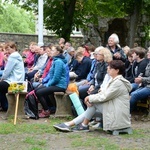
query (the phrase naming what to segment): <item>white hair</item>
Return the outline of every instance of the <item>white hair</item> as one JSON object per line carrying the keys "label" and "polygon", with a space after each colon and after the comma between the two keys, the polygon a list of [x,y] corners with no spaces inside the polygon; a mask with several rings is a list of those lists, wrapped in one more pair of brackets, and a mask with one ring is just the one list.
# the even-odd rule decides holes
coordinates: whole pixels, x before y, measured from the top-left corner
{"label": "white hair", "polygon": [[109,38],[113,38],[115,43],[115,44],[119,44],[119,38],[117,34],[115,33],[114,33],[111,35],[110,36],[108,39],[109,41]]}

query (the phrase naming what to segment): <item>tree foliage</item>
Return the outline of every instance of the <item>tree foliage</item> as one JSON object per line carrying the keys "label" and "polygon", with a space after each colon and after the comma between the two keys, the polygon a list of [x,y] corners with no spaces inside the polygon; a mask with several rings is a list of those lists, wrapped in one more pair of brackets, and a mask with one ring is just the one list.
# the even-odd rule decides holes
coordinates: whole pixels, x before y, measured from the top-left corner
{"label": "tree foliage", "polygon": [[6,3],[1,3],[0,6],[0,32],[6,32],[23,33],[35,33],[35,21],[34,16],[31,12],[27,12],[23,9],[15,5],[10,4]]}
{"label": "tree foliage", "polygon": [[[67,40],[69,40],[71,32],[74,27],[80,27],[85,28],[91,23],[97,26],[99,17],[112,17],[121,18],[125,16],[132,15],[134,12],[134,8],[138,8],[139,12],[145,14],[150,14],[150,8],[149,10],[150,5],[150,1],[148,0],[97,0],[44,0],[44,21],[46,28],[46,29],[53,30],[59,37],[63,37]],[[28,0],[21,6],[29,10],[34,9],[37,13],[38,1],[39,0]],[[13,3],[19,4],[20,0],[13,0]]]}

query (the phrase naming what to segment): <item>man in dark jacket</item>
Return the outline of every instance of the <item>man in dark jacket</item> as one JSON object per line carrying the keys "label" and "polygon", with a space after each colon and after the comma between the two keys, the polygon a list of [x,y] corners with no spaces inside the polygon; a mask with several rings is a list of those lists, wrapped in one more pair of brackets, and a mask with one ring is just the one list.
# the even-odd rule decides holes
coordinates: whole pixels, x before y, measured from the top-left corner
{"label": "man in dark jacket", "polygon": [[78,62],[78,68],[77,66],[76,70],[73,70],[78,76],[76,79],[77,82],[81,81],[82,79],[86,79],[87,76],[90,70],[91,66],[91,64],[92,60],[88,57],[84,56],[82,51],[77,51],[76,55],[76,59]]}

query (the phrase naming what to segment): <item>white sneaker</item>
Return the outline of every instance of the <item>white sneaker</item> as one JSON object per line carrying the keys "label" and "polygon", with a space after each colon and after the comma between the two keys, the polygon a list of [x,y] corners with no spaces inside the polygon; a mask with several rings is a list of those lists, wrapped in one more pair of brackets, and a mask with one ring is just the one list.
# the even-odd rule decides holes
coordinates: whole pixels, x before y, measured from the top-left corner
{"label": "white sneaker", "polygon": [[98,122],[98,123],[92,126],[92,128],[97,129],[103,128],[103,126],[101,122]]}
{"label": "white sneaker", "polygon": [[87,125],[92,126],[98,123],[99,122],[97,122],[94,120],[88,123],[90,124]]}

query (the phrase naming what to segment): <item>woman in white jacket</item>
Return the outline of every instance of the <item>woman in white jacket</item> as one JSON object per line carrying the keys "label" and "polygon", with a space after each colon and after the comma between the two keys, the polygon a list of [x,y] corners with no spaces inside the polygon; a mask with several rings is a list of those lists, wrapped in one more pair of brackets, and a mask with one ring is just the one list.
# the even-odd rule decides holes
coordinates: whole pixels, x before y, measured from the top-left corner
{"label": "woman in white jacket", "polygon": [[23,60],[20,54],[18,53],[16,45],[14,42],[9,42],[5,44],[5,52],[9,54],[7,62],[0,81],[0,100],[2,108],[2,109],[6,111],[8,107],[7,98],[6,99],[6,94],[8,91],[9,84],[13,81],[24,81],[25,77],[24,66]]}
{"label": "woman in white jacket", "polygon": [[129,93],[131,90],[131,86],[129,82],[122,75],[124,72],[125,68],[124,63],[120,60],[114,60],[109,63],[109,65],[107,71],[111,78],[105,88],[102,88],[100,92],[99,93],[87,96],[84,101],[87,106],[87,110],[82,114],[71,121],[69,122],[63,123],[56,125],[53,127],[62,131],[72,131],[71,127],[75,125],[78,125],[72,130],[85,131],[89,131],[89,127],[88,124],[94,115],[96,111],[96,110],[102,113],[103,119],[103,130],[107,130],[114,131],[112,130],[127,128],[131,126],[130,117],[129,97]]}

